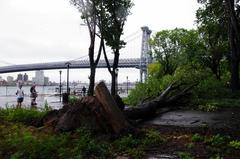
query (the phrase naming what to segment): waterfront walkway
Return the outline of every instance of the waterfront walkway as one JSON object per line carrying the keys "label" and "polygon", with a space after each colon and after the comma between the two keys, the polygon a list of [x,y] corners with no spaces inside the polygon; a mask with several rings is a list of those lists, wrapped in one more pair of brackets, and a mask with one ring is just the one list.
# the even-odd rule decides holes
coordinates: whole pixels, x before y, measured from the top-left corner
{"label": "waterfront walkway", "polygon": [[203,128],[224,129],[235,131],[239,131],[240,129],[240,108],[226,108],[222,110],[214,112],[205,112],[194,110],[176,110],[170,111],[166,113],[160,114],[155,118],[145,123],[152,125],[161,126],[167,126],[165,127],[171,126],[176,127],[197,128]]}
{"label": "waterfront walkway", "polygon": [[[44,108],[45,105],[51,106],[52,109],[58,109],[62,107],[62,102],[61,104],[59,96],[49,95],[39,95],[36,100],[38,109],[39,108]],[[1,108],[10,107],[15,107],[17,103],[17,101],[16,96],[0,96],[0,106]],[[24,100],[22,104],[23,105],[26,107],[30,107],[31,103],[31,100],[29,96],[25,96]]]}

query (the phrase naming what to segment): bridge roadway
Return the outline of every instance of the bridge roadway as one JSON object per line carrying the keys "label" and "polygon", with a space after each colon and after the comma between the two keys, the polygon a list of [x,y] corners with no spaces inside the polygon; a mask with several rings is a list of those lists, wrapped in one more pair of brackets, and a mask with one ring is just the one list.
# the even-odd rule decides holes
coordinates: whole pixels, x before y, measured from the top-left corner
{"label": "bridge roadway", "polygon": [[[77,60],[75,61],[70,61],[52,62],[44,63],[26,64],[20,64],[16,65],[4,66],[0,67],[0,73],[21,72],[24,71],[43,70],[58,69],[66,69],[67,67],[66,63],[69,62],[72,64],[70,65],[69,66],[70,69],[76,68],[74,69],[81,68],[90,68],[90,65],[88,60]],[[130,58],[128,59],[119,59],[119,63],[118,67],[121,68],[135,68],[139,69],[140,67],[140,58]],[[105,60],[100,59],[97,68],[106,68],[107,66]],[[109,61],[112,66],[113,61],[114,60],[109,60]],[[141,63],[142,67],[141,68],[147,67],[142,64]]]}

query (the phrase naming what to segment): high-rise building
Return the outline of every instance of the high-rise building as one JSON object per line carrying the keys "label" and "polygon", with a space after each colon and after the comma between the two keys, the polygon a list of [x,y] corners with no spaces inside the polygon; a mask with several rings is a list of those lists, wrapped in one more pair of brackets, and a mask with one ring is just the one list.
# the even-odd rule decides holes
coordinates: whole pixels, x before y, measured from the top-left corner
{"label": "high-rise building", "polygon": [[28,75],[25,73],[23,76],[23,80],[24,82],[28,81]]}
{"label": "high-rise building", "polygon": [[18,74],[17,77],[17,79],[15,80],[19,81],[23,81],[23,74]]}
{"label": "high-rise building", "polygon": [[35,82],[35,84],[40,85],[44,85],[44,71],[42,70],[37,71],[35,73],[35,77],[33,78],[33,82]]}
{"label": "high-rise building", "polygon": [[49,77],[44,77],[44,85],[48,85],[49,83]]}

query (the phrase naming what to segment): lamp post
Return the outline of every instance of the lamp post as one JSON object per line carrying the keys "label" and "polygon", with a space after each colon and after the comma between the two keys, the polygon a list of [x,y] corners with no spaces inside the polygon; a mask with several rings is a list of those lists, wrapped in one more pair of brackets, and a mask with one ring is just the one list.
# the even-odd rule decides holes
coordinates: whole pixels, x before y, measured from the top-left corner
{"label": "lamp post", "polygon": [[126,81],[127,79],[126,83],[127,81],[126,86],[127,84],[126,88],[127,93],[128,95],[128,76],[126,76]]}
{"label": "lamp post", "polygon": [[70,62],[66,62],[65,64],[67,67],[67,94],[69,95],[70,94],[69,87],[69,68],[71,64]]}
{"label": "lamp post", "polygon": [[61,87],[62,89],[61,78],[62,71],[60,69],[59,74],[60,72],[60,77],[59,90],[60,101],[61,103],[61,97],[62,91]]}

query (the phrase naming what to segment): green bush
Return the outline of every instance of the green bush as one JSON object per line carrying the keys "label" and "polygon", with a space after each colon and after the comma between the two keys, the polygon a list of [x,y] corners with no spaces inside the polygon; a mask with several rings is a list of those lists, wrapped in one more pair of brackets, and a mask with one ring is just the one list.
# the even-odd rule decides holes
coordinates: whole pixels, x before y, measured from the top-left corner
{"label": "green bush", "polygon": [[107,158],[110,156],[110,152],[109,147],[108,145],[100,142],[97,142],[95,138],[91,133],[91,132],[85,129],[80,129],[76,132],[78,133],[78,137],[75,141],[76,144],[74,149],[75,155],[76,156],[78,156],[78,158],[83,158],[81,159],[88,158],[92,158],[90,157],[97,158]]}
{"label": "green bush", "polygon": [[[56,136],[55,135],[51,136],[44,136],[40,137],[35,136],[29,132],[16,132],[9,135],[7,140],[9,145],[15,150],[14,153],[12,153],[10,158],[28,159],[30,158],[34,159],[36,158],[41,159],[50,158],[48,159],[60,158],[59,154],[60,156],[61,154],[61,158],[64,158],[62,154],[62,150],[61,147],[65,147],[66,144],[68,144],[68,139],[69,135],[65,134],[60,135]],[[71,156],[71,152],[70,149],[64,153],[69,153],[64,155],[67,159],[67,156]]]}
{"label": "green bush", "polygon": [[143,149],[138,147],[139,148],[133,148],[128,150],[127,152],[132,159],[142,159],[143,157],[144,155],[145,157],[145,153]]}
{"label": "green bush", "polygon": [[226,144],[230,139],[230,137],[228,136],[226,136],[218,134],[216,135],[215,135],[211,137],[206,137],[204,141],[204,143],[205,143],[209,145],[217,147],[221,146],[225,146]]}
{"label": "green bush", "polygon": [[198,108],[200,110],[208,112],[213,112],[219,109],[217,106],[209,103],[204,104],[206,105],[199,105]]}
{"label": "green bush", "polygon": [[218,155],[216,155],[209,158],[210,159],[224,159],[224,158]]}
{"label": "green bush", "polygon": [[130,105],[136,105],[140,102],[145,100],[144,99],[155,97],[159,95],[163,89],[167,88],[170,84],[176,81],[180,83],[189,84],[193,84],[197,83],[208,76],[209,74],[200,69],[200,70],[197,71],[193,69],[189,66],[181,66],[183,67],[178,67],[173,75],[166,75],[160,78],[155,78],[157,77],[152,76],[147,79],[145,83],[138,83],[135,88],[136,89],[131,90],[130,94],[129,95],[125,101]]}
{"label": "green bush", "polygon": [[204,139],[201,135],[197,134],[194,134],[191,139],[193,143],[194,142],[200,142],[204,140]]}
{"label": "green bush", "polygon": [[159,131],[154,130],[150,129],[151,130],[147,130],[147,131],[144,138],[142,140],[143,145],[149,146],[153,146],[158,145],[166,141],[164,140],[166,139],[163,139]]}
{"label": "green bush", "polygon": [[194,159],[194,157],[192,157],[192,155],[190,153],[186,152],[179,152],[178,155],[179,159]]}
{"label": "green bush", "polygon": [[0,109],[0,116],[4,119],[8,121],[19,122],[27,123],[31,121],[33,120],[31,119],[39,118],[45,115],[46,113],[46,111],[39,111],[35,109],[19,108],[7,108],[5,109]]}
{"label": "green bush", "polygon": [[75,96],[71,96],[73,95],[69,96],[69,104],[72,105],[76,104],[79,100],[80,99]]}
{"label": "green bush", "polygon": [[234,140],[230,142],[229,145],[231,147],[236,149],[240,149],[240,141],[238,140]]}
{"label": "green bush", "polygon": [[126,151],[130,149],[135,148],[140,144],[140,141],[132,136],[131,134],[126,135],[128,136],[124,136],[119,139],[115,140],[113,143],[114,147],[120,152],[122,151]]}
{"label": "green bush", "polygon": [[183,83],[189,84],[198,83],[202,80],[207,78],[210,74],[211,73],[207,70],[203,70],[202,68],[193,69],[190,65],[183,65],[185,66],[181,66],[177,68],[174,74],[174,80],[177,81],[181,81]]}
{"label": "green bush", "polygon": [[[47,158],[52,159],[59,158],[64,159],[73,158],[83,158],[81,159],[90,158],[110,158],[111,153],[110,149],[110,145],[105,144],[101,142],[98,142],[95,138],[90,132],[83,129],[79,130],[78,132],[74,134],[75,138],[69,133],[55,134],[39,134],[37,135],[30,132],[21,130],[18,128],[14,128],[15,131],[11,131],[6,137],[4,144],[4,146],[8,145],[7,146],[11,151],[5,158],[26,159],[45,159]],[[3,146],[2,143],[0,143],[0,146]]]}
{"label": "green bush", "polygon": [[199,98],[217,98],[215,97],[221,98],[221,95],[225,95],[226,91],[225,93],[226,90],[224,86],[224,81],[220,81],[216,79],[214,78],[216,77],[211,76],[201,81],[197,87],[197,89],[196,90]]}
{"label": "green bush", "polygon": [[168,75],[167,75],[160,79],[158,79],[153,77],[149,77],[146,81],[145,83],[140,83],[136,84],[136,85],[135,89],[131,90],[129,94],[129,95],[125,101],[127,102],[127,104],[134,106],[138,104],[139,104],[139,102],[146,100],[146,99],[155,97],[159,95],[163,89],[167,87],[169,84],[173,82],[173,80],[172,76]]}

